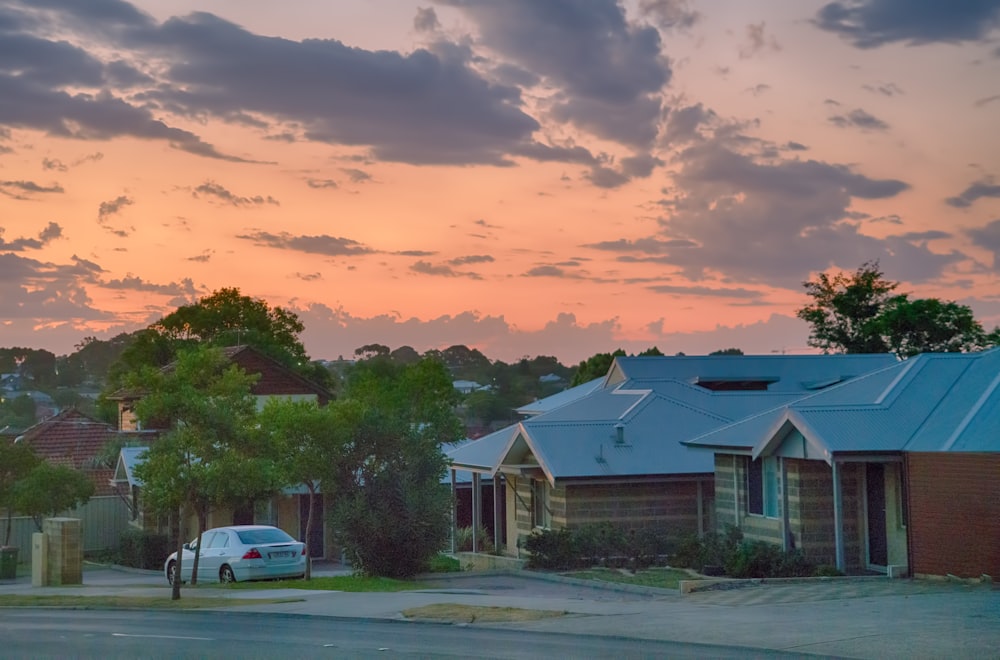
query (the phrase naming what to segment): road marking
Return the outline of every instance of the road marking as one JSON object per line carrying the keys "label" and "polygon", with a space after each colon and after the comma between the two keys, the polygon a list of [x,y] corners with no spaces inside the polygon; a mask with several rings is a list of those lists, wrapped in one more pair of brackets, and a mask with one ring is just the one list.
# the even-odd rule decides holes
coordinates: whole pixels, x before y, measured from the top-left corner
{"label": "road marking", "polygon": [[112,636],[117,637],[140,638],[174,639],[184,640],[207,641],[214,641],[214,638],[197,637],[189,636],[158,635],[146,634],[147,635],[138,634],[112,633]]}

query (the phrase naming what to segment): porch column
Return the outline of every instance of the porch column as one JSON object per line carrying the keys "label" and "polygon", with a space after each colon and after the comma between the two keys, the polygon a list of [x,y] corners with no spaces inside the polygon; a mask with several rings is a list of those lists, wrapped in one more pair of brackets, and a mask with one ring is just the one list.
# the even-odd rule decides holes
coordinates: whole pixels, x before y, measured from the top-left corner
{"label": "porch column", "polygon": [[454,555],[457,551],[457,547],[456,542],[457,538],[457,514],[458,516],[457,503],[456,474],[456,469],[451,467],[450,472],[451,504],[452,513],[450,530],[451,534],[451,551]]}
{"label": "porch column", "polygon": [[835,459],[831,462],[833,483],[835,548],[836,568],[840,571],[845,573],[845,557],[843,533],[843,521],[841,483],[840,469],[838,461]]}
{"label": "porch column", "polygon": [[698,537],[703,539],[704,533],[703,508],[703,482],[699,479],[697,482],[697,506],[698,528]]}
{"label": "porch column", "polygon": [[506,496],[506,492],[501,492],[502,480],[500,475],[496,474],[493,478],[493,501],[494,545],[495,552],[499,555],[502,543],[502,521],[500,520],[501,514],[501,495]]}
{"label": "porch column", "polygon": [[478,552],[478,530],[480,525],[481,511],[481,475],[477,472],[472,472],[472,553]]}
{"label": "porch column", "polygon": [[788,484],[788,475],[786,459],[783,457],[779,457],[781,486],[781,508],[782,540],[783,550],[787,552],[792,549],[792,541],[790,535],[790,522],[789,507]]}

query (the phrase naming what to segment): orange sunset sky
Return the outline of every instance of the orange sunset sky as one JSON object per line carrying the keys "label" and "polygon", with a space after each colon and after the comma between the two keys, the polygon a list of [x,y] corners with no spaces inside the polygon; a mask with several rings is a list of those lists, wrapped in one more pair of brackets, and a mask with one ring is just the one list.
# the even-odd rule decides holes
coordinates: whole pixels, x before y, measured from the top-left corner
{"label": "orange sunset sky", "polygon": [[423,350],[465,343],[506,362],[527,355],[554,355],[567,364],[616,348],[697,354],[736,345],[749,353],[804,351],[809,329],[794,313],[807,301],[800,283],[822,270],[852,270],[872,259],[906,292],[967,303],[989,330],[1000,322],[1000,2],[914,2],[910,0],[768,1],[602,0],[283,0],[0,0],[0,346],[29,346],[66,354],[85,336],[105,338],[146,325],[179,306],[226,286],[295,311],[306,325],[303,341],[313,358],[334,358],[372,342]]}

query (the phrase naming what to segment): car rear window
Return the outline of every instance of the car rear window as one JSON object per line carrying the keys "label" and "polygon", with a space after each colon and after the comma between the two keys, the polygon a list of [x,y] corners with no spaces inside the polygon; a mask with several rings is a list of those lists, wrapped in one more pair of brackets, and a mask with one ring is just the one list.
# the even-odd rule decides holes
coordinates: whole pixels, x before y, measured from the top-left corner
{"label": "car rear window", "polygon": [[248,545],[274,543],[294,542],[294,539],[282,530],[275,528],[270,529],[243,530],[236,533],[243,544]]}

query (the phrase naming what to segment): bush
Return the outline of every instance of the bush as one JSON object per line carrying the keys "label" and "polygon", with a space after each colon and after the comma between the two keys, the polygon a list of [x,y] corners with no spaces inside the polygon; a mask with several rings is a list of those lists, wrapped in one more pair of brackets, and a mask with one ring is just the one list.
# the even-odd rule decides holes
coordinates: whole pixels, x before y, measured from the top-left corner
{"label": "bush", "polygon": [[668,553],[669,545],[665,533],[654,529],[625,530],[609,522],[585,525],[571,529],[537,530],[526,539],[525,548],[530,554],[528,566],[532,568],[555,569],[568,569],[598,565],[609,566],[627,566],[637,569],[658,563]]}
{"label": "bush", "polygon": [[[457,551],[472,552],[472,526],[459,528],[456,531],[455,542]],[[494,552],[494,545],[492,535],[488,529],[484,526],[480,525],[476,534],[476,538],[480,552],[490,553]]]}
{"label": "bush", "polygon": [[430,559],[428,570],[432,573],[438,573],[459,572],[462,570],[460,561],[453,557],[443,554],[438,554]]}
{"label": "bush", "polygon": [[170,553],[167,535],[138,529],[127,529],[122,534],[120,540],[120,556],[119,560],[122,565],[142,569],[162,569],[163,562]]}
{"label": "bush", "polygon": [[726,576],[742,578],[805,577],[817,574],[817,567],[804,556],[800,550],[784,551],[778,546],[767,542],[755,540],[744,540],[741,531],[730,524],[722,534],[706,534],[702,539],[687,537],[680,544],[672,560],[676,566],[694,568],[703,572],[722,567]]}

